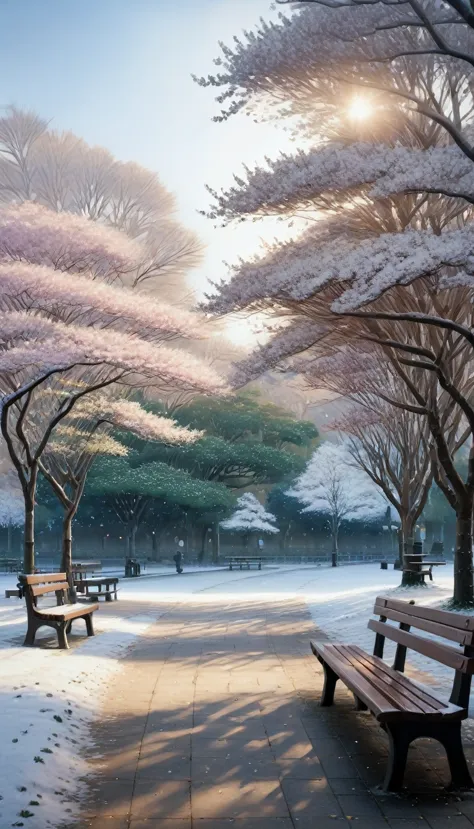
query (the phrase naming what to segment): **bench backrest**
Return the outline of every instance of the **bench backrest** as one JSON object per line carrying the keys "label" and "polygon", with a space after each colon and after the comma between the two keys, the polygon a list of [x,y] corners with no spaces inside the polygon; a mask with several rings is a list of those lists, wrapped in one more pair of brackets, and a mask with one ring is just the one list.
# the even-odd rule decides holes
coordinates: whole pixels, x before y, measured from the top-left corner
{"label": "bench backrest", "polygon": [[93,561],[91,562],[76,562],[72,564],[72,568],[73,578],[80,581],[84,579],[88,574],[102,573],[102,565],[101,561]]}
{"label": "bench backrest", "polygon": [[33,608],[37,606],[38,597],[53,593],[56,594],[58,604],[67,602],[69,586],[67,579],[66,573],[45,573],[47,574],[20,575],[20,581],[24,589],[27,606]]}
{"label": "bench backrest", "polygon": [[[474,616],[460,614],[417,605],[413,602],[404,601],[383,597],[377,597],[373,612],[381,618],[377,621],[370,620],[368,626],[376,635],[374,655],[383,657],[385,638],[398,643],[393,667],[400,672],[404,671],[407,648],[454,669],[456,673],[451,701],[466,707],[468,703],[471,680],[474,670]],[[413,628],[439,638],[436,640],[412,632]],[[442,643],[438,639],[448,640]]]}

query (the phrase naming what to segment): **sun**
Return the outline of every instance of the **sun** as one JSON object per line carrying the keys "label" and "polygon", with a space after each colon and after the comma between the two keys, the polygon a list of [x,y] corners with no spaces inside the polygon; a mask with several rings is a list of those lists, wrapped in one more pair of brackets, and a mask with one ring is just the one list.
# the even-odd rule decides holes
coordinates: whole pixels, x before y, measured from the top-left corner
{"label": "sun", "polygon": [[373,105],[368,99],[360,96],[353,98],[348,109],[349,117],[353,120],[364,120],[370,117],[373,113]]}

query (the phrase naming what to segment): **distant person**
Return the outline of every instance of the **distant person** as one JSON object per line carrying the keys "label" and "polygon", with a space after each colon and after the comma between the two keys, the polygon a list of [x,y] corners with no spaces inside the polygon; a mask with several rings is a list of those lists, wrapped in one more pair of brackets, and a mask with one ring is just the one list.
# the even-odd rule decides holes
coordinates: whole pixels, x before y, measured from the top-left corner
{"label": "distant person", "polygon": [[174,556],[173,559],[175,563],[176,567],[176,571],[179,575],[180,574],[184,571],[181,565],[182,563],[182,554],[181,550],[178,550]]}

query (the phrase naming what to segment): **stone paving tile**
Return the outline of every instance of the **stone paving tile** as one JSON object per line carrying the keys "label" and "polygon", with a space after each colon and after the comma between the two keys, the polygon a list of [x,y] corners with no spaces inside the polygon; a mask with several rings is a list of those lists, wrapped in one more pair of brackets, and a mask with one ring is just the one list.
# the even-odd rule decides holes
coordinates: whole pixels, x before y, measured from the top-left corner
{"label": "stone paving tile", "polygon": [[[131,820],[130,825],[130,829],[191,829],[192,823],[190,818],[159,818],[155,819],[143,819]],[[105,826],[104,829],[108,829]]]}
{"label": "stone paving tile", "polygon": [[194,820],[194,829],[294,829],[292,820],[288,818],[260,818],[217,819],[200,819]]}
{"label": "stone paving tile", "polygon": [[145,779],[136,780],[133,796],[132,809],[132,818],[160,818],[191,817],[190,785],[189,781],[177,780],[157,781]]}
{"label": "stone paving tile", "polygon": [[270,781],[253,780],[248,782],[237,780],[220,784],[192,782],[192,808],[193,820],[201,818],[216,818],[221,817],[234,818],[289,817],[289,812],[278,780]]}
{"label": "stone paving tile", "polygon": [[[421,739],[410,752],[406,781],[418,793],[386,796],[377,789],[384,777],[387,755],[387,738],[370,714],[355,712],[352,695],[339,683],[336,706],[323,710],[319,706],[323,675],[308,646],[309,638],[325,638],[324,632],[315,632],[305,605],[294,600],[274,605],[242,602],[232,606],[220,604],[169,606],[151,631],[136,643],[123,661],[123,671],[117,676],[104,707],[104,718],[94,726],[95,748],[86,752],[94,774],[82,820],[74,829],[189,829],[222,829],[415,829],[467,828],[474,826],[474,795],[448,796],[441,788],[449,779],[445,753],[435,741]],[[464,728],[468,760],[474,769],[474,727]],[[131,615],[138,607],[129,602]]]}

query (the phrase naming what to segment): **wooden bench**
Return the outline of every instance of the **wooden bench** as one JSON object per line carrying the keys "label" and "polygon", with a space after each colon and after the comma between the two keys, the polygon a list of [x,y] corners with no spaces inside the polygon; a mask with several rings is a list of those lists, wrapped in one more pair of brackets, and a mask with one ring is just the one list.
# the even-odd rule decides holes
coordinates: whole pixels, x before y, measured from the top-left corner
{"label": "wooden bench", "polygon": [[19,559],[0,557],[0,571],[11,573],[19,573],[22,567],[22,563]]}
{"label": "wooden bench", "polygon": [[408,565],[406,568],[409,572],[413,572],[423,576],[429,576],[430,581],[433,581],[432,569],[436,566],[445,566],[447,562],[438,560],[428,560],[428,554],[410,554],[405,556]]}
{"label": "wooden bench", "polygon": [[[99,608],[98,604],[88,605],[77,603],[72,604],[68,602],[69,585],[65,573],[52,573],[48,574],[20,575],[19,579],[23,589],[26,602],[28,621],[28,628],[24,642],[24,646],[33,646],[37,630],[44,625],[54,628],[57,632],[59,648],[69,648],[67,637],[74,619],[84,618],[88,637],[94,635],[92,613]],[[38,607],[38,598],[49,594],[56,594],[56,606]]]}
{"label": "wooden bench", "polygon": [[[376,599],[374,611],[381,619],[369,621],[368,627],[376,633],[374,654],[370,655],[357,645],[333,644],[322,642],[311,642],[312,651],[323,666],[325,677],[321,706],[332,706],[336,683],[340,678],[354,695],[357,709],[370,711],[388,735],[390,746],[390,754],[383,790],[388,791],[399,791],[402,786],[409,744],[418,738],[427,737],[439,741],[445,748],[450,768],[453,789],[474,788],[465,758],[461,738],[461,723],[467,716],[472,675],[474,671],[474,617],[415,605],[408,602],[380,597]],[[453,686],[449,702],[438,698],[432,690],[406,677],[404,673],[407,648],[415,651],[453,669],[455,673]],[[383,660],[385,638],[397,643],[393,667],[389,667]],[[448,641],[449,645],[411,632],[412,627]]]}
{"label": "wooden bench", "polygon": [[89,578],[87,573],[98,574],[102,573],[102,565],[101,561],[92,561],[90,562],[74,562],[72,568],[74,585],[78,593],[82,594],[88,598],[98,599],[100,597],[104,597],[106,601],[117,600],[118,582],[118,577],[104,576],[99,576],[96,578]]}
{"label": "wooden bench", "polygon": [[243,565],[247,563],[247,568],[250,569],[252,563],[255,563],[258,567],[259,570],[261,570],[262,564],[262,557],[246,556],[233,556],[228,559],[229,563],[229,569],[232,570],[234,565],[239,565],[241,571]]}

